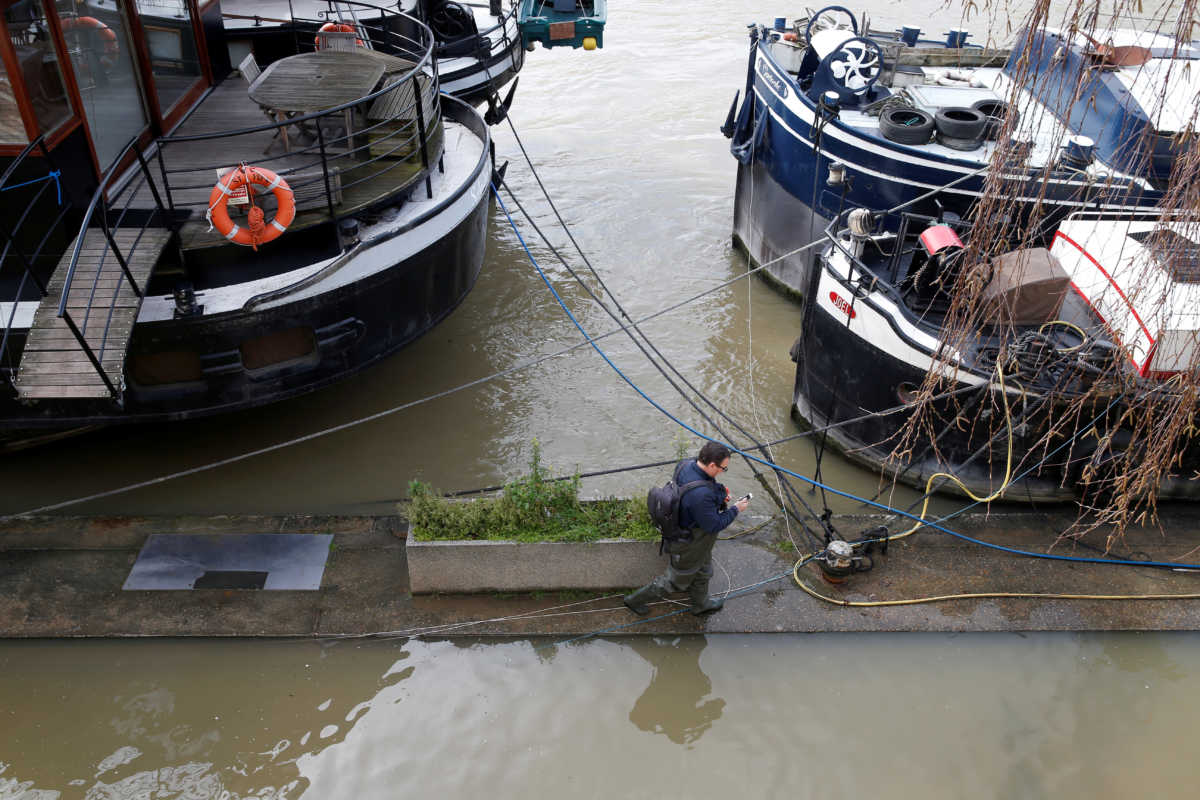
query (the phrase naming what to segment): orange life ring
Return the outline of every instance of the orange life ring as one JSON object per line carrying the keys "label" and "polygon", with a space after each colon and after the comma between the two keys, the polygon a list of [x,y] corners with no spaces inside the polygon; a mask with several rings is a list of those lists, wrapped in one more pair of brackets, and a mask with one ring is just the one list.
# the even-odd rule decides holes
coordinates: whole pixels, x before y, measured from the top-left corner
{"label": "orange life ring", "polygon": [[[349,24],[328,22],[320,26],[318,35],[314,37],[314,45],[316,50],[320,50],[322,46],[320,32],[331,32],[356,33],[355,27]],[[356,46],[363,47],[365,42],[360,38],[356,38]]]}
{"label": "orange life ring", "polygon": [[62,25],[65,30],[76,28],[89,28],[97,30],[103,42],[104,55],[101,59],[102,63],[109,69],[113,66],[120,51],[119,44],[116,33],[100,20],[89,16],[69,17],[62,20]]}
{"label": "orange life ring", "polygon": [[[210,194],[207,217],[214,228],[227,239],[237,244],[253,246],[256,251],[258,245],[273,241],[283,233],[295,218],[295,204],[292,190],[283,178],[266,168],[248,166],[244,164],[228,173],[218,181]],[[251,205],[246,226],[238,226],[230,217],[227,206],[230,195],[245,186]],[[273,193],[278,206],[275,216],[270,222],[266,222],[264,212],[252,201],[256,192],[252,186],[260,186]]]}

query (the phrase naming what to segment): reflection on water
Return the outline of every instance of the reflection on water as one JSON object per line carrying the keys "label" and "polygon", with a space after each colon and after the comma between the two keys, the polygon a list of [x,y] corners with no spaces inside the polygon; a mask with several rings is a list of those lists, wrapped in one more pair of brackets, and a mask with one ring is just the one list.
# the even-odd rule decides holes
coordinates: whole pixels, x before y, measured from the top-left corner
{"label": "reflection on water", "polygon": [[692,745],[720,718],[725,705],[725,699],[708,697],[712,689],[711,682],[700,667],[700,656],[708,641],[703,638],[674,638],[666,642],[656,637],[645,637],[629,641],[630,648],[653,666],[650,683],[638,698],[629,714],[630,721],[643,731],[662,734],[676,744]]}
{"label": "reflection on water", "polygon": [[413,797],[464,798],[727,796],[853,798],[1113,798],[1173,796],[1200,779],[1200,765],[1187,746],[1200,705],[1189,680],[1200,667],[1200,637],[1193,635],[877,635],[732,636],[595,640],[558,647],[524,641],[250,642],[0,642],[0,800],[230,800],[249,797],[325,800]]}

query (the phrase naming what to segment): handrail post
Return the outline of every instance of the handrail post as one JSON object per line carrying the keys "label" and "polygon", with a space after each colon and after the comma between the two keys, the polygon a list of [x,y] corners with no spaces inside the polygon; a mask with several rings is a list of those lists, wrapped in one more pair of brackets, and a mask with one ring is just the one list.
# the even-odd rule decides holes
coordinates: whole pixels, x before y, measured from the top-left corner
{"label": "handrail post", "polygon": [[167,205],[171,213],[172,219],[174,219],[176,211],[173,201],[173,197],[169,185],[169,176],[165,166],[164,152],[166,143],[160,141],[156,154],[159,167],[163,182],[163,190],[167,200]]}
{"label": "handrail post", "polygon": [[157,208],[160,213],[165,213],[166,208],[151,175],[143,154],[139,146],[135,144],[134,151],[141,170],[151,191],[153,197]]}
{"label": "handrail post", "polygon": [[433,195],[431,180],[429,173],[429,164],[423,106],[423,98],[418,78],[419,70],[413,72],[414,97],[416,104],[416,110],[419,129],[420,150],[424,173],[428,199],[432,199]]}
{"label": "handrail post", "polygon": [[[101,202],[101,226],[104,234],[116,257],[119,264],[133,291],[140,300],[144,297],[142,291],[138,286],[110,230],[107,218],[108,209],[106,202]],[[69,291],[69,286],[65,286],[63,291]]]}
{"label": "handrail post", "polygon": [[115,386],[109,378],[98,359],[97,359],[86,341],[86,339],[71,317],[69,313],[64,311],[60,316],[67,324],[81,346],[82,349],[103,381],[113,397],[117,396],[118,392]]}
{"label": "handrail post", "polygon": [[[340,252],[345,249],[341,234],[341,230],[335,215],[334,209],[325,142],[320,117],[318,117],[316,126],[318,142],[321,159],[321,165],[328,211],[331,221],[334,225]],[[348,129],[345,135],[350,136],[350,132]]]}

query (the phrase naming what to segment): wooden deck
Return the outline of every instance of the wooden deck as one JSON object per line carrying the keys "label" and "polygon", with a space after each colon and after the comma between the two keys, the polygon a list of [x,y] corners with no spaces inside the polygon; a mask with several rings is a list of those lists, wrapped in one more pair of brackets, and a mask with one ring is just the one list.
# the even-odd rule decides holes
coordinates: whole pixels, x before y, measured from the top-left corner
{"label": "wooden deck", "polygon": [[[219,171],[244,163],[269,169],[284,177],[296,193],[298,212],[289,230],[296,231],[326,222],[331,218],[325,199],[325,177],[312,125],[305,134],[296,126],[288,126],[292,152],[285,152],[283,143],[273,130],[187,142],[166,142],[160,149],[174,206],[192,211],[181,232],[181,244],[185,250],[224,246],[226,241],[215,231],[210,231],[205,216],[211,191]],[[378,137],[389,135],[403,118],[381,123],[358,110],[353,115],[355,153],[347,152],[349,141],[342,129],[343,113],[322,120],[331,183],[335,183],[335,212],[339,217],[382,202],[420,177],[422,164],[415,147],[400,148],[401,138],[415,135],[415,124],[381,145]],[[263,125],[272,122],[247,93],[248,84],[236,75],[215,88],[172,135],[179,136],[202,135]],[[440,119],[429,125],[428,152],[432,164],[441,152],[442,134]],[[148,188],[142,188],[134,199],[137,207],[150,207],[153,201]],[[156,182],[161,182],[161,171],[156,158],[150,166]],[[391,156],[369,161],[384,150],[395,150]]]}
{"label": "wooden deck", "polygon": [[[67,313],[82,332],[92,354],[100,361],[112,386],[122,387],[125,356],[141,300],[133,290],[101,229],[87,230],[67,300]],[[56,316],[73,250],[73,245],[60,261],[47,287],[49,292],[36,310],[15,381],[18,396],[23,399],[75,399],[112,397],[112,393],[65,320]],[[170,238],[170,231],[154,228],[143,230],[117,230],[112,234],[140,290],[144,290],[154,266]]]}

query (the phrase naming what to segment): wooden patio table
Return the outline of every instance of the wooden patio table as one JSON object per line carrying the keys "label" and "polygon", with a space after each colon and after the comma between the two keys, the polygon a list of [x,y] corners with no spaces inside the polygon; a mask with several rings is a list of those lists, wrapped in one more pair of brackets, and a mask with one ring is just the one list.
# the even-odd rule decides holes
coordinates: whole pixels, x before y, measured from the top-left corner
{"label": "wooden patio table", "polygon": [[[281,123],[290,116],[320,111],[359,99],[372,91],[387,69],[385,59],[362,52],[331,51],[298,54],[281,59],[267,66],[248,88],[248,96],[257,103],[272,110]],[[351,134],[350,125],[351,109],[346,109],[347,137]],[[290,149],[284,126],[282,135],[285,149]]]}

